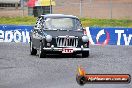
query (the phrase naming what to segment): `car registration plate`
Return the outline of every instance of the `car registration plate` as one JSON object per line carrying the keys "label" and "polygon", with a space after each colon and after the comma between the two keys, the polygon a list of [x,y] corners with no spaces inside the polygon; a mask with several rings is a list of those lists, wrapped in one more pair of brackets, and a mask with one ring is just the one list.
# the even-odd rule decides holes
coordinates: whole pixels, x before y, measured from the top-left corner
{"label": "car registration plate", "polygon": [[62,51],[62,53],[73,53],[73,49],[65,48],[63,48]]}

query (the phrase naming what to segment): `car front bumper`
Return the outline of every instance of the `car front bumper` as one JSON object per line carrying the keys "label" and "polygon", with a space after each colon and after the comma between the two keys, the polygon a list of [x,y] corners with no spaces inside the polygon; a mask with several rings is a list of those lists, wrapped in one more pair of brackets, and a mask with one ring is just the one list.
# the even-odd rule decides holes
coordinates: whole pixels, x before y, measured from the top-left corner
{"label": "car front bumper", "polygon": [[63,51],[63,49],[72,49],[74,51],[72,52],[85,51],[89,51],[91,49],[87,48],[68,48],[70,47],[66,48],[68,47],[60,48],[54,48],[56,47],[52,48],[53,47],[49,48],[42,48],[46,51]]}

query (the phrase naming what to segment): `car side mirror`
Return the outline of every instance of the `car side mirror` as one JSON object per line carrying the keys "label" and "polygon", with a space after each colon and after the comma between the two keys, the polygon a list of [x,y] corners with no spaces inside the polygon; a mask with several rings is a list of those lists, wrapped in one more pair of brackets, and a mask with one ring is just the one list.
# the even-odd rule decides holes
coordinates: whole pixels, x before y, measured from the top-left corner
{"label": "car side mirror", "polygon": [[87,35],[87,32],[85,28],[82,29],[84,33],[84,35]]}

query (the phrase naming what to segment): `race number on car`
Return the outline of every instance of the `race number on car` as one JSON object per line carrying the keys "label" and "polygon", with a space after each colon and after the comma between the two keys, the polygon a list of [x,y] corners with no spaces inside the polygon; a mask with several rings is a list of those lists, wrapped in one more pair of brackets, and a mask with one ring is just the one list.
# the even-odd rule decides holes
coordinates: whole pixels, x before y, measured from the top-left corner
{"label": "race number on car", "polygon": [[62,50],[62,53],[73,53],[73,49],[65,48]]}

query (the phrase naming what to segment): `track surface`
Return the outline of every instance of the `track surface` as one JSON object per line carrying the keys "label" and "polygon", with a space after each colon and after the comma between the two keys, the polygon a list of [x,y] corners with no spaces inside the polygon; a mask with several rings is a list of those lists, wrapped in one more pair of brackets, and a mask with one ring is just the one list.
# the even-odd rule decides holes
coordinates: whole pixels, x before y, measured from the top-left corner
{"label": "track surface", "polygon": [[88,73],[100,73],[105,74],[116,73],[114,74],[122,73],[127,74],[125,73],[132,75],[132,46],[90,46],[91,49],[89,58],[82,58],[78,55],[77,57],[55,55],[49,56],[46,58],[41,58],[43,59],[38,58],[38,54],[37,56],[31,56],[29,53],[29,46],[28,44],[14,43],[0,43],[0,88],[132,88],[132,83],[128,84],[87,84],[83,86],[83,87],[77,84],[75,79],[77,67],[78,65],[82,65],[87,72]]}

